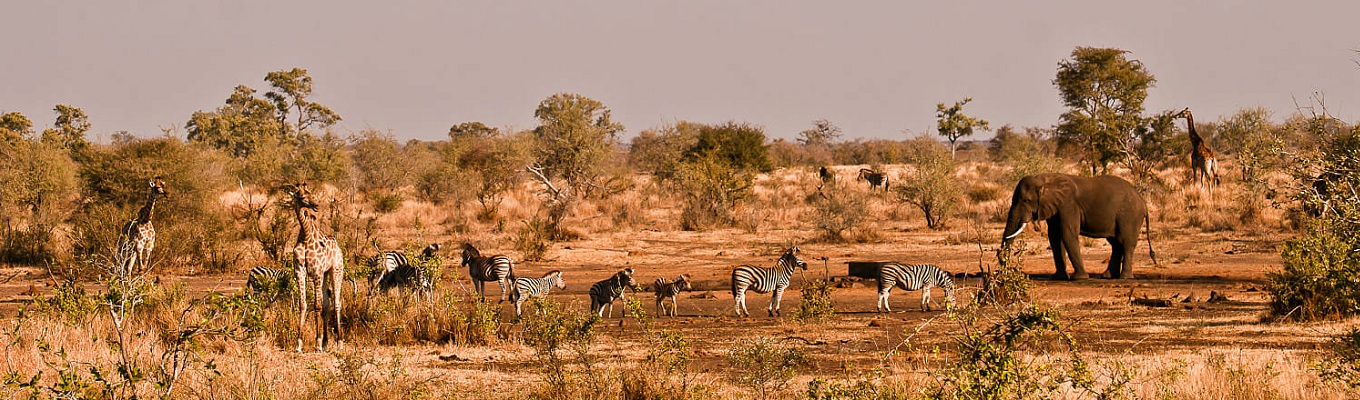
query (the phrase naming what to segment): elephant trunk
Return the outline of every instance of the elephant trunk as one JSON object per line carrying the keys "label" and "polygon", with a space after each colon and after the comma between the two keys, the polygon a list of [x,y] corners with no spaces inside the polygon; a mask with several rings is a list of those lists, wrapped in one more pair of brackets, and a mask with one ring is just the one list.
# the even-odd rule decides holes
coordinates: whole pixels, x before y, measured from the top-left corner
{"label": "elephant trunk", "polygon": [[1002,246],[1005,247],[1009,246],[1011,242],[1023,232],[1029,222],[1025,217],[1023,211],[1017,209],[1013,206],[1008,216],[1006,225],[1003,233]]}

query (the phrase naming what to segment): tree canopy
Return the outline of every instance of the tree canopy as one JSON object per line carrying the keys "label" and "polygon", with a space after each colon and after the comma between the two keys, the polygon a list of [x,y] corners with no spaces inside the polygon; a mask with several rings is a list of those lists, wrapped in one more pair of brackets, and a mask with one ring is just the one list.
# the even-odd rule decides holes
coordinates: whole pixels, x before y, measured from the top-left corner
{"label": "tree canopy", "polygon": [[1128,51],[1113,48],[1077,47],[1071,54],[1071,58],[1059,62],[1057,75],[1053,82],[1059,91],[1064,105],[1069,109],[1060,116],[1057,132],[1060,141],[1081,149],[1084,162],[1093,174],[1107,172],[1109,164],[1122,159],[1132,134],[1142,123],[1143,104],[1149,90],[1155,83],[1155,78],[1139,61],[1127,58]]}

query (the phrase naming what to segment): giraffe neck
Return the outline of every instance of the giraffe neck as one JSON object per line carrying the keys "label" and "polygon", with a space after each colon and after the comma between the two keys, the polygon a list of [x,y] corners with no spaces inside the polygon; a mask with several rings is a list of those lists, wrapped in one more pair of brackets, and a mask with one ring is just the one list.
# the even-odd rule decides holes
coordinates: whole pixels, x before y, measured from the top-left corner
{"label": "giraffe neck", "polygon": [[1189,114],[1185,114],[1185,118],[1187,122],[1187,126],[1188,134],[1193,146],[1197,148],[1200,147],[1203,142],[1202,138],[1198,135],[1195,126],[1193,115]]}
{"label": "giraffe neck", "polygon": [[321,232],[316,217],[311,210],[301,207],[297,207],[296,212],[299,225],[299,230],[298,243],[307,243],[324,238],[324,236]]}
{"label": "giraffe neck", "polygon": [[157,196],[153,191],[148,197],[147,201],[138,213],[137,222],[140,224],[144,224],[150,222],[153,213],[154,203],[156,202]]}

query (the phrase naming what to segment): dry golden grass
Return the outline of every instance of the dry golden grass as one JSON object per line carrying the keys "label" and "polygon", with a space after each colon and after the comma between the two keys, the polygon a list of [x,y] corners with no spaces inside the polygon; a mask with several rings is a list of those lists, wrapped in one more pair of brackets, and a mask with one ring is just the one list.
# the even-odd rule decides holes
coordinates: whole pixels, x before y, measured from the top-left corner
{"label": "dry golden grass", "polygon": [[[627,191],[606,199],[582,199],[567,222],[583,239],[551,245],[545,261],[516,263],[517,275],[535,276],[552,269],[563,270],[568,288],[549,297],[571,310],[585,310],[589,285],[623,268],[634,268],[639,284],[688,273],[697,291],[680,295],[679,317],[654,319],[654,328],[680,333],[693,351],[687,370],[700,398],[749,398],[726,354],[736,338],[771,337],[804,350],[810,359],[779,397],[799,397],[815,377],[847,385],[866,378],[872,386],[918,398],[953,363],[949,338],[962,332],[941,313],[918,311],[918,293],[894,291],[894,314],[872,314],[875,295],[872,281],[834,290],[835,315],[810,324],[763,317],[768,295],[748,294],[748,306],[761,318],[735,319],[726,285],[733,264],[771,265],[786,243],[800,243],[810,269],[795,275],[794,289],[804,280],[844,274],[846,260],[887,260],[933,263],[955,273],[978,270],[980,263],[991,263],[1009,198],[1008,167],[969,161],[956,173],[966,189],[963,206],[946,231],[927,230],[920,212],[854,178],[860,166],[832,166],[845,188],[866,193],[869,218],[844,244],[815,242],[807,199],[820,182],[811,168],[788,168],[758,177],[751,200],[738,206],[738,226],[696,233],[678,230],[680,201],[662,184],[637,176]],[[1212,190],[1181,186],[1183,169],[1160,172],[1170,187],[1147,195],[1152,211],[1153,240],[1162,264],[1154,266],[1143,256],[1135,260],[1136,281],[1034,282],[1035,303],[1058,310],[1101,380],[1127,372],[1130,391],[1140,398],[1218,399],[1223,398],[1353,398],[1359,394],[1321,381],[1311,369],[1328,337],[1354,321],[1282,324],[1262,323],[1268,300],[1260,291],[1265,273],[1279,265],[1276,245],[1289,234],[1285,211],[1267,205],[1244,222],[1239,196],[1244,187],[1224,177],[1224,184]],[[343,351],[292,353],[292,318],[285,299],[268,309],[269,332],[253,341],[206,340],[196,354],[212,360],[217,370],[189,369],[174,396],[182,398],[521,398],[545,391],[539,362],[507,306],[494,303],[499,291],[489,284],[495,321],[474,341],[467,319],[472,313],[467,272],[458,267],[457,244],[469,240],[488,252],[521,258],[513,249],[514,235],[524,221],[541,213],[540,185],[526,181],[506,195],[494,220],[479,219],[476,201],[438,206],[408,199],[395,212],[375,216],[380,246],[393,249],[423,242],[445,243],[445,277],[430,304],[399,297],[368,298],[363,290],[346,296],[347,342]],[[41,382],[55,383],[51,352],[38,349],[38,341],[65,351],[70,361],[107,366],[114,362],[108,318],[101,313],[86,324],[70,325],[46,315],[6,319],[0,337],[7,344],[4,372],[46,370]],[[610,398],[620,397],[624,376],[661,378],[647,361],[653,333],[616,314],[595,326],[596,338],[588,347],[597,358],[595,377],[610,382]],[[146,316],[128,346],[144,365],[160,365],[161,333],[175,317],[170,306]],[[240,274],[210,277],[166,277],[163,283],[184,279],[193,299],[210,290],[235,293],[245,280]],[[1026,233],[1021,237],[1032,242],[1023,270],[1036,277],[1052,272],[1052,262],[1040,233]],[[1199,300],[1160,310],[1128,304],[1129,293],[1157,297],[1194,295]],[[1096,239],[1083,249],[1088,270],[1099,274],[1110,247]],[[28,299],[19,293],[39,281],[36,275],[0,285],[11,306]],[[797,289],[786,293],[782,311],[789,316],[800,301]],[[245,202],[246,194],[231,192],[219,197],[227,207]],[[963,277],[961,302],[969,298],[980,283]],[[886,165],[893,186],[909,166]],[[1204,303],[1211,290],[1229,295],[1228,303]],[[1089,398],[1069,388],[1056,397]],[[137,386],[144,395],[156,391],[149,381]],[[644,309],[651,313],[651,295],[643,292]]]}

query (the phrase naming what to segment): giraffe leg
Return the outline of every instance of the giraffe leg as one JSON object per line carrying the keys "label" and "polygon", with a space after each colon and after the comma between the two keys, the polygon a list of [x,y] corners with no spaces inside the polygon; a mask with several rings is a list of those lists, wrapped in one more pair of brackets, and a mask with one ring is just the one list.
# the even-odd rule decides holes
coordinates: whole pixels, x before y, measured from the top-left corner
{"label": "giraffe leg", "polygon": [[300,268],[297,272],[297,291],[296,295],[298,311],[299,322],[297,326],[297,341],[296,352],[302,352],[302,339],[305,328],[305,321],[307,313],[306,279],[306,275]]}
{"label": "giraffe leg", "polygon": [[328,285],[321,274],[312,274],[311,279],[317,283],[316,288],[313,292],[314,305],[318,313],[316,337],[319,351],[325,351],[325,346],[327,318],[325,313],[326,309],[324,300]]}
{"label": "giraffe leg", "polygon": [[332,297],[334,321],[334,341],[337,348],[343,348],[342,341],[341,328],[342,298],[341,291],[344,284],[343,271],[332,271],[332,284],[333,288]]}

